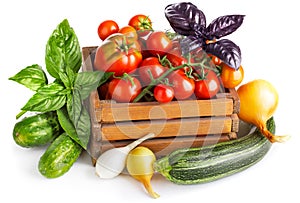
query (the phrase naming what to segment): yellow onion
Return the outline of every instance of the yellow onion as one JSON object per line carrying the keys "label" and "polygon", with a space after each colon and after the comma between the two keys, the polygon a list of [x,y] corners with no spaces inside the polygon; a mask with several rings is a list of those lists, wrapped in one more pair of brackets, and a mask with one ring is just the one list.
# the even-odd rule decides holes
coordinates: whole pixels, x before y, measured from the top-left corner
{"label": "yellow onion", "polygon": [[290,136],[278,136],[274,135],[270,132],[268,130],[266,126],[266,121],[273,116],[275,112],[278,105],[278,93],[274,87],[270,82],[261,79],[257,79],[247,83],[239,87],[237,91],[240,101],[240,111],[238,115],[240,119],[244,121],[252,124],[256,126],[269,141],[273,143],[276,142],[283,142],[287,140]]}
{"label": "yellow onion", "polygon": [[154,173],[153,164],[156,159],[156,158],[153,152],[149,149],[145,147],[139,146],[138,146],[129,153],[127,157],[126,164],[127,170],[131,176],[142,183],[147,191],[151,197],[156,198],[160,197],[159,196],[159,195],[153,191],[150,181]]}

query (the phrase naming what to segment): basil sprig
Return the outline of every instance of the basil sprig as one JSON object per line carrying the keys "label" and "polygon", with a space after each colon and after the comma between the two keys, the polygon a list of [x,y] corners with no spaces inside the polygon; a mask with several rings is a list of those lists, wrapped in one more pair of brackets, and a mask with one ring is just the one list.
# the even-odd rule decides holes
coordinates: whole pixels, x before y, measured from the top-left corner
{"label": "basil sprig", "polygon": [[230,34],[237,30],[241,25],[245,16],[243,15],[227,15],[221,16],[212,21],[207,27],[206,22],[206,18],[203,12],[191,3],[187,2],[181,2],[168,5],[165,9],[165,15],[171,26],[176,33],[186,36],[181,44],[183,48],[184,55],[196,49],[201,48],[207,52],[216,56],[222,60],[226,64],[235,69],[238,69],[241,64],[241,51],[239,47],[235,43],[228,39],[219,39]]}
{"label": "basil sprig", "polygon": [[110,76],[98,71],[88,72],[79,72],[82,62],[82,58],[79,41],[73,29],[71,28],[67,19],[65,19],[58,25],[49,38],[46,45],[46,50],[45,59],[46,69],[50,75],[54,78],[53,82],[48,84],[48,80],[46,74],[39,65],[34,65],[26,67],[14,76],[9,79],[17,82],[34,91],[33,95],[21,109],[21,113],[17,115],[17,118],[28,111],[39,112],[57,111],[57,113],[60,124],[70,137],[85,149],[87,149],[90,133],[90,116],[83,102],[88,97],[90,93],[107,80]]}

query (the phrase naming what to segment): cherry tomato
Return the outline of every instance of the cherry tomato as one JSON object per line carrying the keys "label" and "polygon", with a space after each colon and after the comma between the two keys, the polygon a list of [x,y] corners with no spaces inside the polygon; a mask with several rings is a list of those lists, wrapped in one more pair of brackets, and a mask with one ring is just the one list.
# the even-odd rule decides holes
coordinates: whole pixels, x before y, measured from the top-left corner
{"label": "cherry tomato", "polygon": [[224,63],[222,63],[221,66],[221,76],[220,76],[224,87],[227,88],[234,88],[239,85],[242,81],[244,77],[244,70],[242,66],[241,66],[236,70],[233,68]]}
{"label": "cherry tomato", "polygon": [[210,70],[206,71],[205,72],[205,77],[204,79],[200,79],[196,81],[195,82],[195,96],[199,99],[209,99],[213,97],[218,93],[220,89],[220,85],[219,80],[215,72]]}
{"label": "cherry tomato", "polygon": [[215,65],[219,65],[218,66],[222,64],[222,60],[215,56],[211,54],[208,54],[209,57],[211,57],[211,60]]}
{"label": "cherry tomato", "polygon": [[123,34],[127,36],[127,37],[131,37],[135,40],[138,40],[138,36],[136,31],[133,27],[128,25],[129,26],[125,26],[121,28],[120,28],[118,32]]}
{"label": "cherry tomato", "polygon": [[104,40],[109,36],[113,34],[118,32],[119,31],[119,27],[117,23],[115,21],[111,20],[107,20],[100,23],[100,25],[98,27],[98,35],[101,40]]}
{"label": "cherry tomato", "polygon": [[130,76],[130,78],[124,78],[126,79],[119,78],[115,78],[109,82],[108,89],[108,95],[109,99],[112,99],[118,102],[126,102],[128,103],[133,101],[138,95],[141,91],[141,85],[138,79],[134,77]]}
{"label": "cherry tomato", "polygon": [[187,99],[193,95],[195,88],[195,83],[193,79],[186,76],[184,72],[180,68],[179,70],[175,71],[168,76],[169,81],[172,86],[174,90],[174,97],[178,100],[182,100]]}
{"label": "cherry tomato", "polygon": [[164,32],[160,31],[155,31],[150,34],[146,42],[147,49],[154,55],[158,55],[157,54],[161,55],[161,56],[166,54],[167,52],[171,50],[172,46],[172,42]]}
{"label": "cherry tomato", "polygon": [[128,25],[129,25],[135,28],[139,35],[140,36],[146,36],[152,30],[152,24],[151,20],[148,16],[141,14],[140,14],[133,16],[129,21]]}
{"label": "cherry tomato", "polygon": [[95,57],[94,62],[94,66],[96,70],[107,72],[114,72],[116,76],[121,76],[125,73],[133,73],[139,65],[142,60],[142,55],[140,51],[140,46],[137,41],[122,34],[118,33],[108,37],[102,45],[97,48]]}
{"label": "cherry tomato", "polygon": [[[156,79],[162,75],[167,69],[167,68],[161,65],[158,58],[156,57],[148,57],[142,61],[138,69],[138,71],[140,79],[144,85],[148,85],[151,81],[151,74],[154,80],[155,79]],[[148,72],[150,71],[151,73]]]}
{"label": "cherry tomato", "polygon": [[166,54],[166,58],[170,61],[173,67],[176,67],[187,63],[187,59],[185,58],[181,55],[181,51],[180,48],[177,47],[173,45],[172,49]]}
{"label": "cherry tomato", "polygon": [[170,86],[163,84],[157,84],[159,85],[155,86],[154,91],[154,96],[157,101],[161,103],[166,103],[172,101],[172,100],[174,97],[174,89]]}

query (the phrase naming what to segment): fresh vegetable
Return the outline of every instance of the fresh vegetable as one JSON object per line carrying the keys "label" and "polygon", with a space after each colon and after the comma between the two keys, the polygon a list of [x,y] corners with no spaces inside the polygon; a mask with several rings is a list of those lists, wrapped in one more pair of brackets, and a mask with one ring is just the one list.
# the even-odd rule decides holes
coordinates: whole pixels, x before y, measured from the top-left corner
{"label": "fresh vegetable", "polygon": [[125,26],[121,28],[120,28],[118,32],[127,36],[128,37],[130,37],[134,39],[134,40],[138,40],[138,35],[136,31],[133,27],[128,25],[129,26]]}
{"label": "fresh vegetable", "polygon": [[159,84],[155,86],[154,91],[154,97],[158,102],[162,103],[166,103],[172,101],[174,97],[174,90],[171,86],[164,84]]}
{"label": "fresh vegetable", "polygon": [[147,49],[154,55],[158,55],[162,56],[169,52],[170,51],[172,47],[172,42],[164,32],[160,31],[153,31],[149,36],[146,42]]}
{"label": "fresh vegetable", "polygon": [[118,33],[106,39],[103,44],[97,48],[94,62],[94,66],[96,70],[107,72],[114,72],[115,76],[121,76],[125,73],[133,73],[136,69],[142,60],[141,48],[138,42],[134,39],[120,33]]}
{"label": "fresh vegetable", "polygon": [[109,36],[113,34],[118,32],[119,31],[119,27],[117,23],[115,21],[111,20],[106,20],[102,22],[101,22],[98,27],[98,35],[101,40],[104,40]]}
{"label": "fresh vegetable", "polygon": [[141,81],[145,86],[149,85],[152,79],[156,79],[160,77],[165,71],[166,73],[167,68],[162,65],[157,57],[146,57],[141,63],[138,69],[138,71],[139,77]]}
{"label": "fresh vegetable", "polygon": [[123,171],[126,165],[126,160],[127,156],[131,150],[135,148],[138,145],[147,139],[153,138],[155,136],[153,133],[149,133],[143,137],[138,139],[135,141],[124,147],[114,148],[106,151],[98,157],[96,164],[96,174],[101,178],[107,179],[116,177],[117,176]]}
{"label": "fresh vegetable", "polygon": [[221,75],[220,75],[222,83],[225,88],[234,88],[238,86],[243,80],[244,76],[244,70],[242,66],[241,66],[236,70],[230,67],[226,64],[223,64],[222,62],[221,67]]}
{"label": "fresh vegetable", "polygon": [[266,124],[267,120],[271,118],[275,112],[278,104],[278,93],[274,86],[269,82],[265,80],[261,79],[257,79],[249,82],[239,87],[237,91],[240,101],[240,110],[238,115],[240,119],[244,121],[255,125],[261,132],[271,143],[278,142],[283,142],[287,140],[290,136],[277,136],[272,133],[268,129]]}
{"label": "fresh vegetable", "polygon": [[186,53],[190,52],[201,47],[205,51],[217,57],[232,68],[236,69],[240,66],[241,62],[241,53],[240,48],[236,44],[231,41],[227,39],[223,39],[219,40],[220,38],[230,34],[237,30],[241,25],[244,19],[244,15],[227,15],[219,17],[214,20],[206,27],[206,18],[203,12],[191,3],[185,2],[169,4],[165,9],[165,15],[171,26],[176,33],[186,36],[186,37],[181,43],[183,46]]}
{"label": "fresh vegetable", "polygon": [[[254,132],[238,139],[201,147],[197,148],[189,148],[179,149],[160,159],[154,163],[154,169],[170,181],[179,184],[193,184],[204,183],[217,180],[242,171],[259,162],[266,154],[269,150],[272,144],[262,135],[258,128]],[[267,122],[268,131],[275,132],[275,123],[272,117]]]}
{"label": "fresh vegetable", "polygon": [[41,174],[47,178],[56,178],[61,176],[65,174],[71,168],[73,164],[79,157],[82,151],[82,147],[72,140],[67,134],[63,133],[55,139],[53,143],[49,146],[43,155],[41,156],[39,161],[38,168]]}
{"label": "fresh vegetable", "polygon": [[158,198],[159,196],[158,194],[153,191],[150,181],[154,173],[153,164],[156,159],[156,158],[153,152],[149,149],[145,147],[139,146],[138,146],[129,153],[127,157],[126,164],[127,170],[132,177],[133,177],[142,183],[147,191],[148,191],[149,195],[154,198]]}
{"label": "fresh vegetable", "polygon": [[182,100],[187,99],[194,94],[195,87],[195,83],[193,79],[188,77],[182,69],[181,69],[171,73],[168,77],[170,84],[172,84],[172,86],[174,90],[174,97],[178,100]]}
{"label": "fresh vegetable", "polygon": [[112,99],[118,102],[124,102],[128,103],[133,101],[141,91],[142,87],[138,79],[132,76],[127,75],[126,77],[120,78],[115,78],[109,82],[108,89],[108,98]]}
{"label": "fresh vegetable", "polygon": [[146,36],[149,32],[153,30],[152,28],[152,24],[151,19],[147,16],[143,14],[138,14],[134,16],[129,20],[128,25],[129,25],[135,28],[139,35],[140,36]]}
{"label": "fresh vegetable", "polygon": [[220,85],[219,80],[215,72],[211,70],[204,70],[200,71],[199,69],[200,73],[197,75],[201,76],[195,82],[195,88],[194,92],[196,97],[199,99],[209,99],[213,97],[218,93],[220,89]]}
{"label": "fresh vegetable", "polygon": [[61,129],[57,116],[55,112],[48,112],[44,113],[41,113],[33,116],[27,117],[20,121],[15,124],[13,131],[13,137],[15,141],[19,146],[26,147],[30,147],[41,146],[47,144],[51,142],[60,134],[62,129]]}

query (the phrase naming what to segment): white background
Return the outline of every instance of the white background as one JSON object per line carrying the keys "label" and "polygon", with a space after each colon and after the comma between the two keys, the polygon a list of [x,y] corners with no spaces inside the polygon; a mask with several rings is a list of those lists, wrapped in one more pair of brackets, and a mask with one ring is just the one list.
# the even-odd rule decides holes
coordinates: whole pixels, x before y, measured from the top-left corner
{"label": "white background", "polygon": [[176,185],[167,181],[158,175],[153,178],[152,183],[155,191],[161,195],[160,199],[154,200],[147,196],[140,184],[129,176],[120,176],[112,180],[102,180],[97,177],[88,155],[84,153],[80,158],[64,176],[56,179],[47,179],[40,175],[37,168],[38,161],[46,148],[26,149],[17,146],[14,142],[12,136],[12,130],[15,123],[15,116],[33,93],[24,87],[7,79],[23,68],[36,63],[45,67],[44,62],[45,44],[53,30],[66,17],[78,36],[81,46],[93,46],[101,44],[97,34],[97,27],[100,22],[107,19],[114,19],[122,26],[126,25],[130,17],[136,14],[143,13],[147,15],[152,19],[154,29],[163,30],[170,28],[168,23],[164,16],[164,6],[178,1],[139,0],[119,1],[114,0],[102,1],[57,1],[10,0],[0,2],[0,63],[1,118],[0,153],[1,158],[0,175],[0,202],[92,202],[117,201],[133,202],[137,201],[150,202],[182,201],[205,202],[299,202],[299,182],[300,178],[299,157],[299,150],[295,147],[299,146],[299,122],[296,116],[299,115],[299,78],[296,71],[299,70],[299,22],[300,16],[296,1],[287,0],[263,1],[258,2],[233,0],[191,1],[206,14],[208,23],[215,18],[221,15],[232,14],[246,14],[243,25],[233,34],[227,37],[240,46],[243,58],[242,64],[245,70],[245,82],[258,78],[269,80],[276,87],[280,96],[279,105],[275,115],[278,135],[285,134],[291,135],[291,139],[283,144],[274,144],[267,156],[259,163],[243,172],[221,180],[207,184],[187,186]]}

